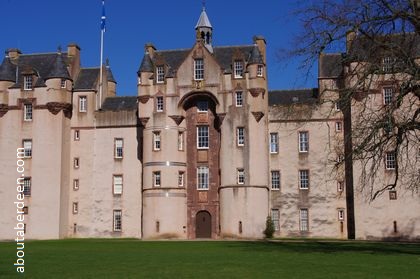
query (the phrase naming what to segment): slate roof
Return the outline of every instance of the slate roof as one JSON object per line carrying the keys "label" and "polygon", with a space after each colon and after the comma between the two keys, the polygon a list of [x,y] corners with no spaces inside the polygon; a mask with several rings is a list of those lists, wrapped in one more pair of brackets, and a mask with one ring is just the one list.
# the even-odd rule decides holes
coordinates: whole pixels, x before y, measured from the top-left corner
{"label": "slate roof", "polygon": [[[232,62],[235,54],[243,56],[246,63],[263,63],[262,55],[255,45],[243,45],[241,46],[229,46],[213,47],[213,56],[221,66],[225,73],[232,73]],[[192,49],[180,49],[176,50],[170,50],[156,51],[152,60],[150,55],[146,53],[143,58],[138,72],[153,72],[157,62],[155,61],[162,59],[168,67],[166,77],[174,76],[179,67],[189,54]]]}
{"label": "slate roof", "polygon": [[76,91],[91,90],[95,90],[96,88],[100,70],[99,68],[81,68],[78,76],[74,85],[74,90]]}
{"label": "slate roof", "polygon": [[110,97],[106,98],[103,104],[101,109],[104,111],[125,111],[129,110],[133,111],[137,110],[137,97],[135,96],[123,96],[119,97]]}
{"label": "slate roof", "polygon": [[0,81],[9,81],[16,82],[16,65],[12,64],[9,58],[7,57],[6,56],[3,60],[3,61],[0,66]]}
{"label": "slate roof", "polygon": [[339,54],[326,54],[322,53],[320,56],[319,61],[319,78],[336,78],[340,76],[342,74],[343,70],[343,58],[342,54],[338,53]]}
{"label": "slate roof", "polygon": [[286,90],[273,90],[268,92],[268,98],[269,106],[278,105],[304,104],[313,104],[317,102],[318,92],[318,88],[311,88],[313,89],[308,89]]}

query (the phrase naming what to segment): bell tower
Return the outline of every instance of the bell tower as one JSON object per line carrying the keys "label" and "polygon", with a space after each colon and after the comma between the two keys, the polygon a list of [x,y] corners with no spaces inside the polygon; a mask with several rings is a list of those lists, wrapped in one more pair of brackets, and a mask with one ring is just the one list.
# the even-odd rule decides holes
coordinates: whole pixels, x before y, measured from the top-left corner
{"label": "bell tower", "polygon": [[196,39],[198,40],[202,40],[207,49],[212,53],[213,52],[212,43],[212,33],[213,29],[209,19],[206,12],[205,6],[205,2],[203,0],[203,7],[198,21],[195,27],[196,33]]}

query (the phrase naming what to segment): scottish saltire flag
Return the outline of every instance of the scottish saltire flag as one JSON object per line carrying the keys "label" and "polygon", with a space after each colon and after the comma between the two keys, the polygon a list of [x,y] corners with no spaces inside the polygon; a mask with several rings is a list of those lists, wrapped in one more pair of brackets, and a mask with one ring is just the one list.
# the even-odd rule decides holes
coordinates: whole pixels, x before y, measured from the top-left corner
{"label": "scottish saltire flag", "polygon": [[102,0],[102,9],[101,24],[101,29],[104,33],[106,29],[105,23],[106,21],[105,10],[105,0]]}

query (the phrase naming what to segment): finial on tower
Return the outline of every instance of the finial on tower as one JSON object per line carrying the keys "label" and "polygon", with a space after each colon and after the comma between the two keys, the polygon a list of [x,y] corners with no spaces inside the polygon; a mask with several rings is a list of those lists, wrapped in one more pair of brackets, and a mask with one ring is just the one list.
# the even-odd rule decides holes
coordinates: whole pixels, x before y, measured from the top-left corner
{"label": "finial on tower", "polygon": [[202,0],[202,10],[205,11],[206,1],[207,0]]}

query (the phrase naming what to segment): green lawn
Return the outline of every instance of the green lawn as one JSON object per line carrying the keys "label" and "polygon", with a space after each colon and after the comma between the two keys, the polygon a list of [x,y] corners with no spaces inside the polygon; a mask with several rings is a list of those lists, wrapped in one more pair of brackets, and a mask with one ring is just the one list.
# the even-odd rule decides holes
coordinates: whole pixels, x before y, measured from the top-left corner
{"label": "green lawn", "polygon": [[25,276],[18,276],[13,265],[16,255],[16,243],[0,243],[0,278],[100,278],[216,278],[220,279],[241,278],[353,278],[404,278],[420,278],[420,244],[375,243],[359,242],[331,242],[309,241],[302,242],[286,241],[282,242],[212,241],[190,241],[186,242],[166,241],[110,240],[87,239],[83,240],[31,241],[25,242]]}

